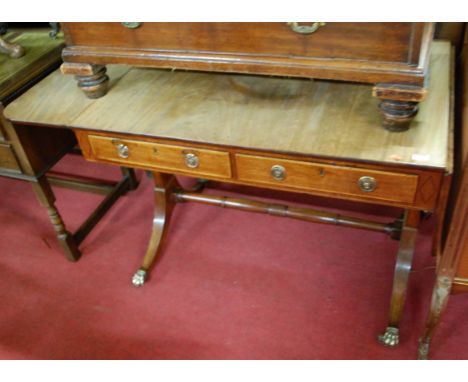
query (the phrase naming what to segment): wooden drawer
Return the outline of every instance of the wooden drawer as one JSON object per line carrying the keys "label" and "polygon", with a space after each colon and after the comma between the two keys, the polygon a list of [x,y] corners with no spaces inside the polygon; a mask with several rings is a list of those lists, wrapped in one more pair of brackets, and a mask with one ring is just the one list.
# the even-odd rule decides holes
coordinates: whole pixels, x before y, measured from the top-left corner
{"label": "wooden drawer", "polygon": [[0,170],[6,170],[21,173],[22,171],[15,154],[11,146],[11,145],[4,143],[0,143]]}
{"label": "wooden drawer", "polygon": [[329,195],[347,195],[364,199],[382,200],[407,204],[412,204],[417,190],[418,176],[412,175],[356,168],[271,158],[237,154],[236,161],[238,179],[244,182],[270,184],[298,190],[312,191]]}
{"label": "wooden drawer", "polygon": [[165,170],[184,173],[197,176],[204,176],[220,178],[230,178],[231,176],[229,153],[220,151],[209,150],[190,147],[170,145],[124,139],[111,138],[93,135],[89,135],[88,140],[90,145],[92,158],[120,164],[131,167],[159,170],[164,171]]}
{"label": "wooden drawer", "polygon": [[[149,49],[170,52],[226,53],[228,54],[267,55],[271,57],[309,57],[336,59],[369,60],[383,62],[396,62],[417,64],[423,23],[326,23],[313,33],[303,34],[294,31],[289,23],[218,23],[147,23],[143,22],[139,27],[133,29],[125,27],[122,23],[63,23],[69,46],[88,46],[115,47],[131,49]],[[310,26],[314,23],[298,23],[303,26]]]}

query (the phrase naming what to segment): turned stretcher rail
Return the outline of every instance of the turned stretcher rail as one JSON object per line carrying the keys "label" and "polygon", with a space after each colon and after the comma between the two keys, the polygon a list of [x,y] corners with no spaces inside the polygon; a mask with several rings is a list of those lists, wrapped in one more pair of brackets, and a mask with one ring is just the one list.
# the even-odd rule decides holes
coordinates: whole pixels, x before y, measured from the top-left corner
{"label": "turned stretcher rail", "polygon": [[329,224],[356,228],[386,233],[393,237],[398,237],[401,230],[397,223],[381,223],[357,218],[353,218],[328,212],[279,204],[272,204],[244,198],[236,198],[225,196],[217,196],[177,190],[173,193],[177,202],[194,202],[221,207],[259,213],[265,213],[271,215],[291,218],[324,224]]}

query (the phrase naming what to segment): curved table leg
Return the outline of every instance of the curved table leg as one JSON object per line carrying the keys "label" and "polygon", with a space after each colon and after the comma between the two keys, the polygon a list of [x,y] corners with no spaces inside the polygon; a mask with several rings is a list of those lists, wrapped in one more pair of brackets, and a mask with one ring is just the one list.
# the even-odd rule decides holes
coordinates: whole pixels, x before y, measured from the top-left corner
{"label": "curved table leg", "polygon": [[161,249],[161,244],[165,236],[175,202],[172,196],[173,190],[180,187],[175,177],[176,176],[154,172],[153,174],[155,185],[154,191],[155,195],[155,211],[153,220],[152,231],[148,247],[141,266],[132,277],[132,282],[134,286],[138,287],[143,285],[148,277],[148,273],[155,261]]}
{"label": "curved table leg", "polygon": [[399,323],[404,304],[409,274],[410,273],[418,227],[420,219],[420,211],[408,210],[405,213],[404,222],[401,234],[394,275],[393,287],[390,308],[390,315],[389,324],[384,333],[378,336],[378,340],[382,345],[393,347],[398,345],[399,341]]}

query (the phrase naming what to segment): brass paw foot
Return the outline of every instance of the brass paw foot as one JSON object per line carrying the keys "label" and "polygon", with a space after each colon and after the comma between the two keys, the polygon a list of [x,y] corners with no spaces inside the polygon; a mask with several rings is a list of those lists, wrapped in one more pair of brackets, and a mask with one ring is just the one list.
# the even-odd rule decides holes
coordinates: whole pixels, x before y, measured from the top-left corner
{"label": "brass paw foot", "polygon": [[429,343],[426,343],[421,341],[419,342],[418,353],[418,359],[421,360],[426,360],[428,359],[429,347]]}
{"label": "brass paw foot", "polygon": [[382,345],[392,347],[396,347],[399,343],[399,329],[394,327],[388,326],[384,334],[378,336],[378,340]]}
{"label": "brass paw foot", "polygon": [[144,286],[143,285],[147,278],[147,273],[145,270],[141,269],[140,269],[133,275],[132,280],[132,284],[136,287]]}

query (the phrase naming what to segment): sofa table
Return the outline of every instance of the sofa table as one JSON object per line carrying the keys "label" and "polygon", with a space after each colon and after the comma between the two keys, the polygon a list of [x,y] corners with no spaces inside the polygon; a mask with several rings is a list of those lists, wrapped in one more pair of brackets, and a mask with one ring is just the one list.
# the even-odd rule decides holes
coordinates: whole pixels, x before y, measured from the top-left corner
{"label": "sofa table", "polygon": [[[410,130],[396,134],[381,129],[375,101],[368,97],[369,85],[295,79],[204,73],[110,66],[110,90],[105,97],[93,100],[85,98],[68,77],[55,72],[6,108],[6,115],[14,125],[27,126],[32,129],[42,126],[70,128],[75,132],[84,156],[92,161],[144,169],[152,172],[154,178],[155,211],[151,238],[141,266],[133,277],[133,285],[143,285],[156,258],[174,206],[178,202],[195,202],[328,224],[334,224],[384,233],[399,241],[390,308],[390,321],[384,334],[379,337],[380,342],[389,346],[397,346],[399,338],[398,330],[421,212],[428,211],[440,216],[445,208],[452,170],[451,51],[448,43],[434,42],[432,52],[430,91]],[[192,177],[397,207],[403,209],[403,217],[386,224],[324,212],[240,198],[222,197],[204,194],[198,189],[186,190],[179,185],[175,176],[180,174]],[[439,241],[436,236],[436,252]]]}

